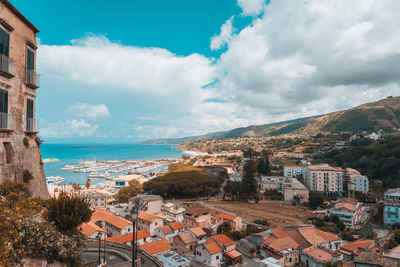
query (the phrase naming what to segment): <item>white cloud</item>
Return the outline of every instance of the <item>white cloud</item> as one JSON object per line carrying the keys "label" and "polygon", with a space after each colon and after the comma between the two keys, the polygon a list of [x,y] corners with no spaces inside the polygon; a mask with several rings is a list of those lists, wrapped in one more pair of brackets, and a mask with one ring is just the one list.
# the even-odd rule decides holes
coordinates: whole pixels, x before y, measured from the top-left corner
{"label": "white cloud", "polygon": [[215,35],[211,38],[211,42],[210,47],[212,50],[218,50],[222,48],[225,44],[231,40],[233,32],[235,30],[232,25],[232,21],[234,17],[233,16],[229,19],[221,26],[220,33],[219,35]]}
{"label": "white cloud", "polygon": [[265,0],[238,0],[238,4],[241,9],[242,9],[243,15],[254,16],[256,16],[260,14],[264,6],[265,2]]}
{"label": "white cloud", "polygon": [[151,139],[175,137],[179,132],[183,130],[183,129],[175,127],[170,126],[154,125],[135,125],[132,130],[133,130],[133,133],[127,137],[134,138]]}
{"label": "white cloud", "polygon": [[104,118],[110,116],[110,113],[108,107],[104,104],[90,105],[86,103],[85,103],[78,102],[73,105],[68,107],[68,111],[78,117],[83,117],[91,119],[102,118]]}
{"label": "white cloud", "polygon": [[57,122],[46,123],[44,127],[40,131],[41,136],[48,138],[53,138],[76,137],[82,137],[93,136],[97,135],[97,130],[99,127],[99,125],[92,125],[88,123],[83,119],[80,120],[74,119],[68,120]]}

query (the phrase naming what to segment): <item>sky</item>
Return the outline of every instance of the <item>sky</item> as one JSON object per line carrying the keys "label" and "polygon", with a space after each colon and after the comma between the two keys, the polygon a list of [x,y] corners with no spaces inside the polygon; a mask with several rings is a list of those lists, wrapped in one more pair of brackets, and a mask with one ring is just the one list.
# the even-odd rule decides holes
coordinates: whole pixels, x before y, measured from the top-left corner
{"label": "sky", "polygon": [[39,29],[38,72],[41,76],[36,103],[36,116],[40,121],[40,135],[48,143],[67,142],[135,142],[148,139],[188,136],[321,114],[349,108],[367,102],[375,101],[400,92],[400,30],[400,0],[304,0],[300,1],[286,0],[152,0],[88,1],[10,0]]}

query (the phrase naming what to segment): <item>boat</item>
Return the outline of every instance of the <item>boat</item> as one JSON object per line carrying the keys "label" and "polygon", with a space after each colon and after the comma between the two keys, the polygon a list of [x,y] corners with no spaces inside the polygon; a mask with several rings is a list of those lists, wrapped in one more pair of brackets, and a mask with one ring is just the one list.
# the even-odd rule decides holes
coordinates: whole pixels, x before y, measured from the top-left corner
{"label": "boat", "polygon": [[75,168],[75,166],[69,165],[65,165],[62,169],[62,170],[67,171],[74,170]]}
{"label": "boat", "polygon": [[65,178],[58,176],[49,176],[51,177],[46,177],[46,180],[47,184],[59,184],[63,182],[64,182]]}

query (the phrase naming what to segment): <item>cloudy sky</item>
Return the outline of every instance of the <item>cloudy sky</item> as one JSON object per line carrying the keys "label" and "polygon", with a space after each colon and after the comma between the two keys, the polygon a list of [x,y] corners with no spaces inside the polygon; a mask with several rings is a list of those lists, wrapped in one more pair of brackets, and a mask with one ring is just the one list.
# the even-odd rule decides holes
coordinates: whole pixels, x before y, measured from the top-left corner
{"label": "cloudy sky", "polygon": [[41,30],[38,57],[38,71],[41,75],[41,87],[38,91],[37,116],[41,122],[41,136],[49,142],[133,142],[145,139],[194,135],[254,124],[261,124],[330,112],[351,107],[393,95],[400,95],[400,1],[396,0],[270,0],[201,0],[91,1],[13,0],[13,4],[18,8]]}

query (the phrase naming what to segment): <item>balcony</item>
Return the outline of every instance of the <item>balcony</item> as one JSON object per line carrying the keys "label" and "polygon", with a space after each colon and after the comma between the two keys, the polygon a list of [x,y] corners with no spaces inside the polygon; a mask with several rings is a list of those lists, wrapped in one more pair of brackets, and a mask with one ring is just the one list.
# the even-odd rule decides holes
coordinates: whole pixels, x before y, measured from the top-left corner
{"label": "balcony", "polygon": [[39,120],[32,118],[25,117],[24,120],[25,122],[24,129],[26,133],[33,133],[33,134],[38,132],[39,130]]}
{"label": "balcony", "polygon": [[7,113],[0,112],[0,131],[4,132],[13,131],[14,129],[14,119],[12,115]]}
{"label": "balcony", "polygon": [[7,78],[13,78],[15,75],[10,71],[11,67],[11,66],[14,62],[7,56],[3,54],[0,54],[0,75],[1,75]]}
{"label": "balcony", "polygon": [[35,71],[30,69],[26,69],[26,75],[25,84],[29,87],[33,89],[35,89],[39,88],[40,84],[40,75],[37,75]]}

